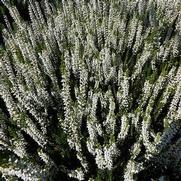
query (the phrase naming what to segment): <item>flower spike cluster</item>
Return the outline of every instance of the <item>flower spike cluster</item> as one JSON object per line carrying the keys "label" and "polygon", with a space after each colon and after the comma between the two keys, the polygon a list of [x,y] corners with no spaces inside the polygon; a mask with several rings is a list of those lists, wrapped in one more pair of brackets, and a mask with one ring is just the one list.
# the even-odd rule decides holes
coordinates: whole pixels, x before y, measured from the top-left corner
{"label": "flower spike cluster", "polygon": [[10,0],[0,0],[8,10],[14,22],[10,22],[4,14],[5,28],[3,32],[4,45],[0,48],[0,177],[4,180],[23,180],[27,181],[50,180],[110,180],[114,181],[121,180],[127,181],[164,179],[169,176],[165,173],[170,172],[172,181],[181,178],[181,65],[181,0],[72,0],[52,1],[44,0],[40,3],[36,0],[28,0],[29,21],[25,21],[18,9]]}

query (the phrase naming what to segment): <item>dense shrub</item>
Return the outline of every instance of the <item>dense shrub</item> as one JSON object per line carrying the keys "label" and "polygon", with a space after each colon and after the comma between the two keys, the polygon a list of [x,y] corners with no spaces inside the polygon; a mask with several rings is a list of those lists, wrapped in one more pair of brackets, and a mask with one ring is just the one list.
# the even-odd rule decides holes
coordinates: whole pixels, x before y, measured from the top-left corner
{"label": "dense shrub", "polygon": [[41,180],[91,180],[114,181],[122,180],[129,181],[136,180],[140,181],[155,180],[179,180],[181,171],[181,50],[181,16],[180,12],[181,6],[180,0],[71,0],[54,1],[50,3],[46,0],[41,3],[31,0],[25,3],[24,10],[28,4],[28,17],[24,17],[20,5],[16,6],[11,1],[1,0],[8,10],[12,20],[4,16],[5,29],[3,29],[3,44],[0,53],[0,169],[2,179],[15,181],[19,179],[28,181]]}

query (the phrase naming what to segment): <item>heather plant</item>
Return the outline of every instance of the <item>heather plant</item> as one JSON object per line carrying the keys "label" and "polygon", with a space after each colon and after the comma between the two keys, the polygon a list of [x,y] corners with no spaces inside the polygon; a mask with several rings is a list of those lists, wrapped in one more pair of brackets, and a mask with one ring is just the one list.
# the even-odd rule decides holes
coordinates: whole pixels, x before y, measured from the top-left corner
{"label": "heather plant", "polygon": [[73,0],[51,1],[45,0],[40,3],[35,0],[27,0],[30,21],[24,20],[16,7],[11,1],[1,0],[8,10],[14,22],[12,22],[4,15],[5,28],[3,30],[3,38],[4,42],[0,50],[0,167],[1,179],[11,181],[22,180],[26,181],[51,180],[65,181],[70,180],[101,181],[126,181],[169,180],[173,181],[181,179],[181,30],[181,0]]}

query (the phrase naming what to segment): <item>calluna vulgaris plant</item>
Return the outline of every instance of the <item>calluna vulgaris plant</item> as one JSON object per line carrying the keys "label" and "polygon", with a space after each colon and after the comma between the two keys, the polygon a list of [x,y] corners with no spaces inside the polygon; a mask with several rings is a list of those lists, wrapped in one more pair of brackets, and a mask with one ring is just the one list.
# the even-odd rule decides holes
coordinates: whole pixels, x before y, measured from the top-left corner
{"label": "calluna vulgaris plant", "polygon": [[66,181],[71,180],[102,181],[130,181],[134,180],[143,181],[164,180],[168,179],[172,181],[181,179],[181,0],[66,0],[49,2],[45,0],[41,4],[35,0],[28,0],[28,8],[31,22],[24,21],[17,8],[6,0],[1,0],[8,9],[14,21],[13,26],[5,15],[6,27],[3,31],[4,46],[0,49],[0,165],[1,179],[10,181],[23,180],[27,181],[48,180]]}

